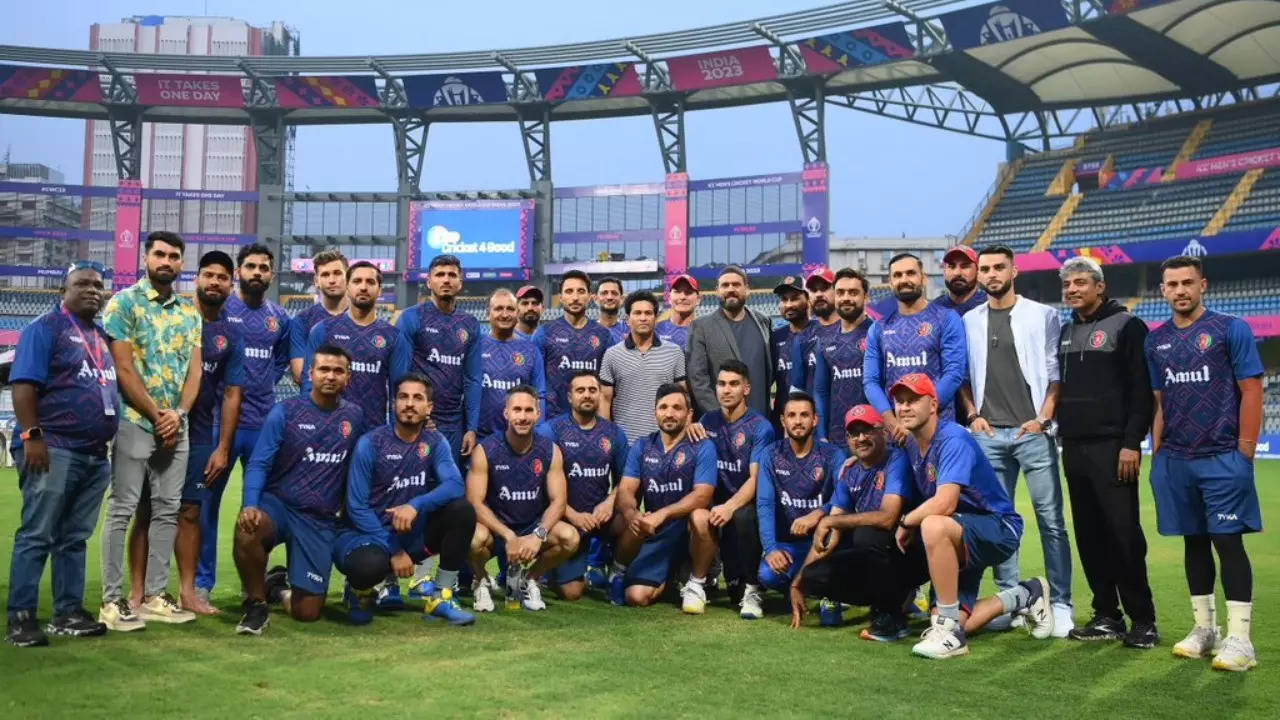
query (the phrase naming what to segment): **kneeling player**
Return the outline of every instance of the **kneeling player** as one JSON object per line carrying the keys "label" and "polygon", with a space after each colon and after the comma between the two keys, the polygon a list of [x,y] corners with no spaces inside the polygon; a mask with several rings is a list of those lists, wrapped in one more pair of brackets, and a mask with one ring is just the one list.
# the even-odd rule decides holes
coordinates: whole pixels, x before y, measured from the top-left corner
{"label": "kneeling player", "polygon": [[359,438],[348,472],[346,519],[348,527],[338,536],[333,561],[348,579],[344,593],[353,625],[371,622],[377,584],[391,572],[400,577],[411,577],[415,565],[436,551],[441,554],[433,591],[425,601],[426,618],[438,618],[455,625],[470,625],[475,617],[461,608],[453,596],[459,571],[465,562],[475,527],[475,510],[465,499],[463,482],[446,439],[439,432],[423,427],[430,415],[432,390],[428,377],[410,373],[397,382],[394,397],[395,425],[381,425]]}
{"label": "kneeling player", "polygon": [[491,557],[497,557],[507,572],[506,596],[508,608],[522,607],[530,611],[546,610],[538,579],[572,555],[578,549],[578,531],[561,520],[565,512],[567,491],[560,450],[551,439],[533,433],[539,414],[537,389],[521,384],[508,391],[504,412],[508,429],[489,436],[473,450],[467,481],[467,498],[475,508],[477,522],[469,553],[475,574],[473,609],[480,613],[495,610],[485,565]]}
{"label": "kneeling player", "polygon": [[[708,439],[695,443],[688,438],[690,399],[681,385],[666,383],[657,390],[655,415],[660,430],[635,442],[628,455],[624,476],[616,492],[616,504],[624,529],[620,534],[610,576],[609,598],[616,605],[648,606],[659,599],[674,568],[687,556],[691,556],[691,577],[681,590],[683,612],[697,615],[706,611],[705,579],[715,554],[715,539],[705,511],[712,498],[717,478],[715,445]],[[642,496],[645,510],[641,512],[638,501]],[[704,511],[698,518],[693,517],[695,509]]]}
{"label": "kneeling player", "polygon": [[279,593],[286,610],[295,620],[310,621],[318,620],[327,591],[338,518],[345,499],[348,458],[360,434],[363,412],[359,405],[340,399],[350,376],[350,357],[344,349],[328,345],[316,349],[310,371],[311,391],[276,405],[269,413],[259,435],[244,478],[243,505],[236,526],[234,557],[246,597],[244,616],[236,628],[236,633],[260,635],[268,624],[266,568],[270,549],[283,542],[288,547],[288,588]]}
{"label": "kneeling player", "polygon": [[938,419],[938,397],[931,378],[916,372],[902,378],[889,389],[899,423],[909,432],[905,448],[913,468],[917,494],[922,503],[900,519],[896,542],[905,552],[911,542],[923,542],[928,562],[929,576],[937,601],[936,613],[913,653],[924,657],[940,659],[968,654],[967,634],[975,632],[1003,613],[1023,614],[1034,638],[1047,639],[1054,628],[1047,581],[1043,578],[1028,579],[979,602],[976,597],[984,571],[1006,560],[1019,546],[1023,524],[1003,486],[972,435],[957,423]]}

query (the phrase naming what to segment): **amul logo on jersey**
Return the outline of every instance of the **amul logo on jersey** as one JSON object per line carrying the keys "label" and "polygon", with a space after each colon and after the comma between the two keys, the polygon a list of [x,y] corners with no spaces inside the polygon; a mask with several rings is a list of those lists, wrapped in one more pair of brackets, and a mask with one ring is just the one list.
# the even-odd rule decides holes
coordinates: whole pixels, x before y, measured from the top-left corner
{"label": "amul logo on jersey", "polygon": [[822,504],[822,499],[820,495],[812,498],[793,498],[788,492],[784,491],[780,495],[780,504],[787,507],[805,510],[811,510],[819,508]]}
{"label": "amul logo on jersey", "polygon": [[1175,372],[1172,368],[1165,368],[1165,376],[1164,380],[1166,385],[1194,383],[1207,383],[1211,381],[1209,366],[1205,364],[1200,369]]}
{"label": "amul logo on jersey", "polygon": [[537,500],[541,492],[541,488],[536,488],[529,490],[512,490],[504,485],[500,487],[498,495],[499,500],[517,502],[524,502]]}

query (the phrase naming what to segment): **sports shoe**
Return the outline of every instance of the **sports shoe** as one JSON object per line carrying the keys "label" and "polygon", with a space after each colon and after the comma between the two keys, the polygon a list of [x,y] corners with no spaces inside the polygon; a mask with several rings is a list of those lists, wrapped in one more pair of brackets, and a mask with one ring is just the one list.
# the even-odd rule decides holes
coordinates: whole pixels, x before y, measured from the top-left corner
{"label": "sports shoe", "polygon": [[393,581],[389,580],[382,584],[377,593],[376,604],[379,609],[393,611],[404,609],[404,600],[401,593],[398,581]]}
{"label": "sports shoe", "polygon": [[28,647],[47,646],[49,642],[48,638],[40,628],[38,619],[32,611],[16,611],[8,620],[6,639],[9,643],[17,647]]}
{"label": "sports shoe", "polygon": [[843,605],[839,602],[835,602],[824,598],[819,601],[819,616],[820,626],[825,627],[840,627],[843,623]]}
{"label": "sports shoe", "polygon": [[1030,626],[1029,631],[1032,637],[1036,639],[1047,639],[1054,631],[1054,614],[1049,597],[1050,588],[1047,579],[1043,577],[1034,577],[1018,583],[1028,590],[1029,596],[1025,606],[1019,610]]}
{"label": "sports shoe", "polygon": [[[412,599],[427,599],[433,596],[438,591],[432,577],[425,577],[416,578],[411,582],[408,593],[408,597]],[[451,592],[454,589],[450,588]]]}
{"label": "sports shoe", "polygon": [[525,568],[517,566],[509,566],[506,575],[504,596],[507,610],[516,610],[521,608],[524,601],[526,579]]}
{"label": "sports shoe", "polygon": [[145,621],[173,624],[182,624],[196,620],[196,615],[189,611],[183,610],[172,596],[165,592],[144,600],[138,610],[138,615]]}
{"label": "sports shoe", "polygon": [[1071,630],[1075,628],[1072,605],[1060,603],[1052,603],[1053,621],[1053,627],[1051,636],[1055,638],[1066,638]]}
{"label": "sports shoe", "polygon": [[493,612],[495,607],[490,586],[483,578],[476,578],[472,585],[472,594],[473,610],[478,613],[481,612]]}
{"label": "sports shoe", "polygon": [[745,585],[742,598],[740,604],[740,618],[749,620],[762,618],[764,613],[762,606],[762,594],[758,586],[752,585]]}
{"label": "sports shoe", "polygon": [[597,566],[588,566],[585,573],[584,579],[589,587],[597,589],[605,589],[608,585],[608,578],[605,568]]}
{"label": "sports shoe", "polygon": [[616,606],[626,606],[625,579],[624,573],[614,571],[610,573],[608,591],[608,596],[610,603]]}
{"label": "sports shoe", "polygon": [[542,589],[537,579],[525,576],[520,601],[520,606],[527,611],[544,611],[547,607],[542,597]]}
{"label": "sports shoe", "polygon": [[119,598],[103,605],[99,613],[98,620],[104,624],[110,630],[120,632],[127,632],[145,629],[146,623],[138,614],[134,612],[125,598]]}
{"label": "sports shoe", "polygon": [[374,617],[374,608],[376,604],[375,594],[372,588],[361,591],[355,589],[346,581],[343,592],[343,601],[348,607],[348,622],[353,625],[363,625],[371,623]]}
{"label": "sports shoe", "polygon": [[265,578],[266,599],[269,604],[281,604],[284,591],[289,589],[287,568],[283,566],[275,566],[267,571]]}
{"label": "sports shoe", "polygon": [[1232,635],[1227,637],[1223,642],[1220,650],[1212,662],[1213,669],[1226,671],[1243,672],[1257,666],[1256,654],[1252,643],[1247,639]]}
{"label": "sports shoe", "polygon": [[451,588],[442,588],[433,593],[425,602],[423,620],[441,620],[451,625],[460,626],[472,625],[475,621],[475,615],[464,610],[455,598]]}
{"label": "sports shoe", "polygon": [[1193,628],[1185,638],[1174,645],[1172,654],[1177,657],[1194,659],[1215,656],[1221,644],[1219,628],[1206,628],[1197,626]]}
{"label": "sports shoe", "polygon": [[68,613],[55,616],[46,627],[46,632],[54,635],[76,637],[102,636],[108,631],[104,623],[97,621],[86,611],[81,606]]}
{"label": "sports shoe", "polygon": [[743,579],[738,578],[726,579],[725,588],[726,594],[732,604],[740,604],[747,585]]}
{"label": "sports shoe", "polygon": [[1135,623],[1130,630],[1125,636],[1123,642],[1124,646],[1139,649],[1150,649],[1155,647],[1159,641],[1159,635],[1155,623]]}
{"label": "sports shoe", "polygon": [[1123,619],[1096,615],[1086,625],[1076,627],[1069,631],[1067,635],[1068,639],[1083,641],[1113,641],[1121,639],[1126,633],[1126,625]]}
{"label": "sports shoe", "polygon": [[905,638],[909,635],[909,631],[905,614],[891,612],[881,612],[874,615],[868,628],[864,629],[860,634],[863,639],[881,642],[894,642]]}
{"label": "sports shoe", "polygon": [[692,581],[688,581],[681,587],[682,611],[686,614],[692,614],[696,615],[705,613],[706,605],[706,596],[705,589],[702,583],[696,583]]}
{"label": "sports shoe", "polygon": [[921,641],[912,647],[912,653],[918,656],[934,659],[945,659],[969,654],[969,649],[963,628],[953,619],[936,616],[931,625],[922,634]]}
{"label": "sports shoe", "polygon": [[923,584],[916,588],[911,596],[904,605],[904,609],[910,620],[922,620],[932,622],[930,614],[930,602],[929,595],[925,592]]}
{"label": "sports shoe", "polygon": [[265,602],[258,602],[247,600],[243,603],[244,613],[235,630],[236,634],[260,636],[269,624],[269,605]]}

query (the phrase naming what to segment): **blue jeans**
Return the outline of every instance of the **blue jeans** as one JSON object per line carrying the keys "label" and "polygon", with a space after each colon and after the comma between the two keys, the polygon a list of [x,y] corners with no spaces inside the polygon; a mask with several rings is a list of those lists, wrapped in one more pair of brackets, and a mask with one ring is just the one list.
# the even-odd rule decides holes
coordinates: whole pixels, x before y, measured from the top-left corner
{"label": "blue jeans", "polygon": [[[1020,472],[1025,474],[1041,538],[1047,576],[1051,587],[1051,602],[1070,606],[1072,569],[1071,551],[1064,518],[1062,490],[1058,470],[1057,450],[1053,439],[1043,434],[1027,434],[1015,440],[1018,428],[993,428],[994,438],[978,431],[974,436],[1012,499]],[[1013,586],[1020,580],[1017,552],[994,569],[995,582],[1002,590]]]}
{"label": "blue jeans", "polygon": [[10,615],[23,610],[35,612],[38,605],[39,586],[47,557],[52,555],[51,581],[55,615],[65,614],[82,607],[85,587],[86,541],[94,531],[105,492],[111,480],[110,465],[107,458],[58,448],[49,447],[49,472],[38,474],[25,470],[25,452],[21,449],[14,451],[14,461],[19,470],[19,482],[23,500],[21,523],[15,535],[10,572],[7,610]]}

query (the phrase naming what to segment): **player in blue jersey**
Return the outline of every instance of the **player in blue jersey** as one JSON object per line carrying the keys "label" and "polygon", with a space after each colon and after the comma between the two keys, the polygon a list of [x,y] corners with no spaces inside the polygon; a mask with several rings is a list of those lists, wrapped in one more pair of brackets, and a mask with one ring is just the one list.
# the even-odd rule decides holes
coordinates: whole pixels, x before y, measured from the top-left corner
{"label": "player in blue jersey", "polygon": [[715,539],[706,513],[694,514],[709,507],[716,483],[716,451],[710,439],[694,442],[688,435],[691,398],[680,384],[668,383],[657,389],[654,408],[659,430],[635,443],[630,449],[622,479],[616,492],[616,507],[622,528],[610,574],[609,599],[616,605],[649,606],[661,598],[668,581],[686,556],[691,560],[691,574],[681,591],[683,612],[702,615],[706,605],[705,580],[715,556]]}
{"label": "player in blue jersey", "polygon": [[480,417],[477,434],[479,440],[506,430],[505,409],[507,391],[518,385],[530,385],[538,391],[540,408],[545,408],[545,369],[541,354],[531,340],[517,335],[514,331],[517,325],[518,299],[506,288],[495,291],[489,298],[488,311],[490,334],[482,336],[480,349],[481,359],[481,387]]}
{"label": "player in blue jersey", "polygon": [[613,490],[621,480],[629,446],[622,428],[598,414],[601,401],[601,385],[595,373],[583,369],[570,380],[569,392],[572,411],[537,426],[537,433],[555,442],[561,450],[567,486],[568,500],[563,519],[578,531],[580,540],[578,549],[573,556],[551,571],[550,583],[564,600],[576,600],[584,594],[590,579],[593,586],[605,586],[604,566],[610,561],[615,536],[620,528],[614,526],[615,494]]}
{"label": "player in blue jersey", "polygon": [[599,312],[598,323],[610,332],[611,338],[610,345],[619,343],[625,338],[629,331],[626,319],[621,311],[624,297],[621,281],[615,277],[606,277],[598,281],[594,300]]}
{"label": "player in blue jersey", "polygon": [[[274,276],[274,255],[264,244],[242,246],[237,255],[238,294],[234,294],[225,302],[226,313],[231,324],[238,326],[244,345],[243,374],[240,417],[233,441],[231,462],[240,461],[242,472],[247,472],[248,463],[268,414],[276,404],[275,386],[289,367],[291,321],[283,307],[264,298]],[[197,589],[210,592],[216,583],[218,520],[221,500],[229,473],[225,473],[210,486],[201,505],[202,551],[195,582]]]}
{"label": "player in blue jersey", "polygon": [[763,415],[747,406],[746,399],[750,392],[749,368],[739,360],[729,359],[722,363],[717,374],[716,389],[719,409],[705,414],[698,425],[690,428],[690,436],[710,438],[716,450],[717,481],[710,510],[694,510],[695,515],[705,512],[709,523],[718,539],[730,600],[739,602],[741,618],[752,619],[762,617],[759,565],[762,556],[755,502],[760,457],[775,437],[771,423]]}
{"label": "player in blue jersey", "polygon": [[835,289],[837,312],[840,318],[840,331],[826,338],[815,347],[814,391],[818,417],[817,437],[843,445],[845,433],[843,418],[850,408],[866,402],[862,379],[867,335],[873,324],[864,312],[869,284],[866,278],[857,271],[850,268],[843,268],[836,274]]}
{"label": "player in blue jersey", "polygon": [[481,385],[480,326],[475,317],[456,309],[456,301],[462,287],[462,262],[454,255],[438,255],[431,260],[428,270],[429,299],[403,311],[396,325],[403,339],[413,349],[411,371],[425,375],[431,380],[436,400],[433,404],[432,421],[449,442],[461,467],[475,446],[480,414]]}
{"label": "player in blue jersey", "polygon": [[[310,360],[310,392],[280,403],[268,414],[244,477],[243,501],[236,527],[234,557],[245,595],[244,614],[236,628],[238,634],[260,635],[269,623],[268,601],[279,599],[290,616],[299,621],[317,621],[324,605],[332,562],[332,554],[345,501],[349,457],[362,431],[362,408],[341,398],[350,376],[350,356],[339,346],[322,346]],[[267,561],[272,548],[283,543],[287,549],[286,588],[267,581]]]}
{"label": "player in blue jersey", "polygon": [[323,320],[341,315],[347,310],[348,298],[347,284],[348,259],[336,249],[327,249],[316,254],[312,260],[313,284],[320,297],[319,301],[294,316],[290,324],[290,370],[295,383],[301,387],[306,376],[304,372],[304,359],[308,357],[307,346],[311,330],[317,324]]}
{"label": "player in blue jersey", "polygon": [[696,309],[700,301],[700,297],[697,280],[688,274],[679,274],[671,281],[668,295],[669,311],[668,316],[657,324],[655,331],[660,340],[665,343],[669,342],[678,346],[687,352],[689,327],[693,322]]}
{"label": "player in blue jersey", "polygon": [[794,363],[793,352],[794,345],[803,340],[815,325],[809,314],[809,297],[800,280],[794,276],[787,276],[772,290],[779,300],[779,314],[786,321],[785,325],[773,328],[770,341],[776,364],[774,395],[771,418],[777,434],[781,431],[780,417],[791,386],[791,374]]}
{"label": "player in blue jersey", "polygon": [[921,503],[900,519],[895,541],[904,552],[913,541],[923,543],[928,562],[929,576],[936,599],[936,614],[912,652],[925,658],[942,659],[968,654],[967,637],[1001,614],[1012,613],[1023,615],[1033,637],[1041,640],[1051,636],[1054,618],[1050,603],[1049,581],[1032,577],[979,602],[977,594],[984,572],[1010,557],[1018,547],[1024,526],[1003,485],[971,434],[961,425],[938,418],[939,403],[934,383],[925,373],[912,373],[901,378],[890,389],[899,423],[909,432],[905,447],[914,477],[916,498]]}
{"label": "player in blue jersey", "polygon": [[946,290],[933,299],[933,303],[947,309],[953,310],[962,317],[969,311],[987,302],[988,294],[978,285],[978,252],[971,246],[961,244],[950,249],[943,255],[943,282]]}
{"label": "player in blue jersey", "polygon": [[[345,348],[352,357],[350,380],[344,393],[344,399],[363,408],[365,427],[373,428],[387,423],[394,383],[408,372],[413,349],[390,323],[377,317],[376,304],[382,285],[382,273],[378,267],[368,261],[358,261],[349,267],[347,281],[349,299],[347,312],[320,321],[312,329],[308,338],[307,357],[313,356],[318,347],[330,344]],[[303,380],[302,393],[309,392],[309,381]]]}
{"label": "player in blue jersey", "polygon": [[538,580],[577,551],[579,531],[562,520],[567,502],[567,489],[561,452],[553,441],[533,431],[539,419],[538,391],[524,384],[509,389],[505,411],[507,426],[505,432],[493,434],[477,446],[467,477],[467,498],[475,508],[477,523],[469,549],[475,577],[473,588],[473,609],[481,613],[495,610],[485,564],[494,556],[507,573],[506,606],[534,611],[546,610]]}
{"label": "player in blue jersey", "polygon": [[[1262,366],[1252,331],[1242,319],[1208,310],[1202,302],[1207,284],[1199,258],[1177,255],[1161,265],[1162,293],[1172,309],[1172,319],[1149,333],[1144,348],[1154,391],[1156,411],[1152,432],[1154,453],[1151,477],[1161,535],[1183,535],[1185,567],[1195,624],[1189,635],[1174,646],[1174,655],[1190,658],[1214,656],[1214,669],[1245,672],[1258,664],[1250,636],[1252,597],[1252,568],[1243,543],[1243,534],[1262,531],[1262,520],[1252,466],[1262,421]],[[1214,550],[1218,557],[1228,617],[1226,637],[1222,639],[1216,621]]]}
{"label": "player in blue jersey", "polygon": [[544,298],[543,291],[535,285],[525,285],[518,289],[515,294],[518,306],[518,320],[513,334],[520,339],[531,339],[540,323],[544,309]]}
{"label": "player in blue jersey", "polygon": [[352,624],[372,622],[376,586],[390,571],[395,578],[412,576],[415,564],[438,552],[439,566],[426,600],[424,619],[440,619],[453,625],[470,625],[475,616],[461,608],[453,596],[459,572],[465,564],[476,521],[474,508],[465,500],[463,480],[443,435],[425,427],[432,406],[431,382],[423,375],[409,374],[400,378],[395,387],[393,423],[380,425],[363,435],[356,444],[348,470],[344,523],[333,550],[334,563],[347,578],[344,594]]}
{"label": "player in blue jersey", "polygon": [[547,386],[546,391],[546,410],[549,417],[555,417],[569,412],[568,386],[571,378],[579,370],[599,371],[604,353],[612,343],[611,331],[585,315],[590,298],[590,276],[579,270],[571,270],[561,275],[559,293],[564,316],[543,324],[534,334],[533,341],[543,356]]}
{"label": "player in blue jersey", "polygon": [[967,376],[967,346],[963,323],[956,312],[928,302],[924,295],[925,283],[923,264],[918,257],[909,253],[900,253],[889,261],[890,279],[898,308],[876,321],[868,333],[864,358],[863,381],[866,398],[882,415],[896,442],[904,443],[908,432],[899,424],[886,390],[907,374],[924,373],[935,381],[940,405],[940,419],[955,420],[954,397]]}
{"label": "player in blue jersey", "polygon": [[835,273],[827,267],[820,267],[809,274],[805,282],[805,286],[814,318],[807,332],[802,335],[802,339],[792,344],[791,368],[789,380],[791,387],[812,395],[814,390],[816,358],[819,345],[840,331],[839,315],[835,312],[834,295]]}

